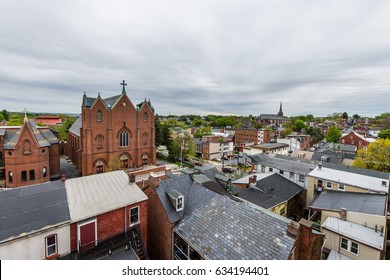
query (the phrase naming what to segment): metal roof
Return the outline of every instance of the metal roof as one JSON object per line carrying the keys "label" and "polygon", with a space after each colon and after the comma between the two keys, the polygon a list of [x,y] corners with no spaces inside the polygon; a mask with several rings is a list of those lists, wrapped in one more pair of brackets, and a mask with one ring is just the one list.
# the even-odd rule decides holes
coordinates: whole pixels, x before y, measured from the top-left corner
{"label": "metal roof", "polygon": [[363,193],[348,192],[334,191],[329,191],[325,190],[313,201],[309,207],[313,209],[339,211],[343,208],[347,209],[348,211],[360,213],[370,214],[374,215],[385,216],[387,211],[386,206],[387,195],[376,194],[370,193],[371,194]]}
{"label": "metal roof", "polygon": [[326,168],[330,165],[324,163],[320,170],[318,166],[307,175],[317,178],[327,180],[338,183],[343,183],[343,184],[377,192],[388,192],[388,185],[384,186],[383,187],[382,182],[386,182],[388,184],[388,174],[386,180],[383,178],[374,176],[364,175],[358,173],[352,172],[347,171],[348,167],[345,168],[338,165],[338,169]]}
{"label": "metal roof", "polygon": [[346,172],[350,173],[363,175],[373,177],[375,177],[388,180],[390,177],[390,173],[373,170],[363,168],[359,168],[351,166],[347,166],[338,164],[330,163],[323,163],[322,165],[325,167],[332,169]]}
{"label": "metal roof", "polygon": [[287,158],[271,157],[264,154],[258,154],[250,156],[250,157],[254,163],[262,165],[264,165],[276,168],[280,170],[297,173],[300,174],[306,174],[310,172],[313,168],[311,164],[306,161],[300,161],[294,158],[288,159]]}
{"label": "metal roof", "polygon": [[256,186],[261,192],[275,196],[284,200],[288,200],[304,190],[304,188],[284,177],[274,172],[273,174],[262,179],[257,181]]}
{"label": "metal roof", "polygon": [[66,190],[68,197],[70,214],[72,221],[80,221],[92,217],[136,203],[143,201],[148,199],[146,195],[141,191],[135,183],[129,183],[128,176],[124,171],[115,171],[104,173],[66,180]]}
{"label": "metal roof", "polygon": [[47,183],[0,191],[0,211],[1,215],[0,224],[0,240],[3,242],[24,235],[36,232],[42,229],[53,227],[60,224],[70,222],[70,216],[67,199],[66,190],[62,181],[54,181]]}
{"label": "metal roof", "polygon": [[242,189],[244,188],[238,188],[237,191],[238,191],[238,195],[237,196],[242,199],[262,207],[266,209],[269,209],[278,205],[286,201],[285,199],[279,198],[275,196],[270,194],[266,194],[254,188]]}
{"label": "metal roof", "polygon": [[380,250],[384,250],[384,238],[383,234],[381,235],[380,231],[375,231],[374,229],[358,224],[347,221],[345,221],[335,217],[328,217],[321,227],[326,229],[348,238],[348,237],[357,241],[361,243]]}

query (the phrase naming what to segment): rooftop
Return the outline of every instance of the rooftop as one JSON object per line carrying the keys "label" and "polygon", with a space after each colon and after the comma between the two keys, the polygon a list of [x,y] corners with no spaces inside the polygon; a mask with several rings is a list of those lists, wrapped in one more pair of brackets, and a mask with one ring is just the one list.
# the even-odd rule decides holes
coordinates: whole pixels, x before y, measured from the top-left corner
{"label": "rooftop", "polygon": [[328,217],[322,226],[322,228],[332,231],[341,235],[355,240],[361,243],[369,246],[379,250],[383,250],[384,242],[384,237],[379,231],[375,232],[375,230],[358,224],[347,221],[342,220],[338,218],[332,217]]}
{"label": "rooftop", "polygon": [[300,161],[300,159],[293,158],[289,158],[289,160],[287,157],[283,158],[277,157],[271,157],[264,154],[256,154],[256,155],[249,156],[253,159],[252,160],[254,163],[268,166],[276,168],[280,170],[297,173],[300,174],[307,174],[315,167],[309,163],[305,160]]}
{"label": "rooftop", "polygon": [[98,174],[71,179],[66,180],[66,190],[68,197],[70,214],[72,221],[78,221],[123,207],[146,200],[147,200],[147,196],[139,189],[135,183],[129,183],[128,175],[122,170]]}
{"label": "rooftop", "polygon": [[22,235],[33,233],[46,228],[66,223],[70,223],[70,216],[67,199],[66,191],[62,181],[54,181],[47,183],[11,189],[0,191],[0,211],[1,215],[0,224],[0,240],[4,242]]}
{"label": "rooftop", "polygon": [[348,192],[330,191],[325,190],[315,199],[309,207],[313,209],[320,209],[325,210],[340,211],[342,207],[348,210],[348,211],[360,213],[384,216],[386,215],[386,205],[387,195]]}

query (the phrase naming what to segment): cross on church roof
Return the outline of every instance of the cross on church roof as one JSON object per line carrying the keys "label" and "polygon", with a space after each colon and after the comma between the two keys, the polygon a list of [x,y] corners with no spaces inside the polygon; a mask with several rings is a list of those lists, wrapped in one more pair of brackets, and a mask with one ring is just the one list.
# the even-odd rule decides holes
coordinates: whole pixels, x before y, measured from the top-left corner
{"label": "cross on church roof", "polygon": [[25,122],[28,121],[27,115],[27,111],[28,112],[26,108],[25,107],[23,111],[22,111],[24,114],[24,120]]}
{"label": "cross on church roof", "polygon": [[125,86],[126,86],[128,85],[124,82],[126,81],[124,79],[123,82],[120,84],[123,85],[122,95],[123,94],[127,93],[126,92],[125,90]]}

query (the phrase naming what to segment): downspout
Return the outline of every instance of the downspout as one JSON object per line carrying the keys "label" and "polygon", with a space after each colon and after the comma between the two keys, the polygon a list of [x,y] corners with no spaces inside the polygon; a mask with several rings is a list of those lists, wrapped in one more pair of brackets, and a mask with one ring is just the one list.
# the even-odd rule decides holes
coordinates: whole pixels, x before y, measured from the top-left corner
{"label": "downspout", "polygon": [[124,216],[124,225],[125,229],[124,231],[126,234],[127,230],[127,219],[126,215],[127,211],[127,206],[125,206],[124,211],[125,211]]}
{"label": "downspout", "polygon": [[320,260],[322,260],[323,253],[323,249],[327,240],[328,240],[327,236],[325,235],[323,244],[321,248],[321,251]]}

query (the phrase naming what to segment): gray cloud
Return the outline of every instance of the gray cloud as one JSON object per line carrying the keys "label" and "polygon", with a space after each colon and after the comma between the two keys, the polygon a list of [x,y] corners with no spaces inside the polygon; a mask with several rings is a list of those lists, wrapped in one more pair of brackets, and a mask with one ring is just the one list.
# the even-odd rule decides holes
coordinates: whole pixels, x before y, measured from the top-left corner
{"label": "gray cloud", "polygon": [[0,11],[0,108],[18,111],[25,107],[32,111],[59,112],[79,112],[83,92],[95,97],[99,91],[103,97],[119,94],[121,90],[120,82],[125,79],[128,85],[127,91],[134,104],[149,97],[159,114],[205,114],[212,113],[246,115],[277,112],[281,100],[286,115],[311,114],[318,116],[344,111],[372,116],[388,111],[390,84],[390,40],[389,36],[390,20],[387,15],[390,5],[388,1],[344,1],[315,2],[311,1],[177,1],[173,0],[161,1],[22,1],[5,0]]}

